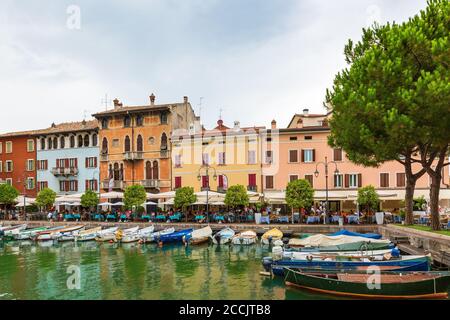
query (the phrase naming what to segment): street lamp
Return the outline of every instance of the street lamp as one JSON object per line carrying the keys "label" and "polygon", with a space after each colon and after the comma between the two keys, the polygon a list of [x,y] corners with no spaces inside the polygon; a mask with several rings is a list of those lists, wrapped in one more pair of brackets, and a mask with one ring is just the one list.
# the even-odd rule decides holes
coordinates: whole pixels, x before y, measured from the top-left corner
{"label": "street lamp", "polygon": [[214,172],[213,177],[214,180],[217,180],[217,176],[216,169],[208,164],[205,164],[201,166],[198,172],[197,178],[199,182],[202,178],[201,172],[203,168],[204,170],[205,168],[205,176],[207,176],[208,177],[207,181],[206,192],[206,202],[207,218],[208,224],[209,222],[209,192],[210,186],[209,181],[209,171],[211,168]]}
{"label": "street lamp", "polygon": [[[22,176],[23,180],[24,192],[23,199],[24,197],[23,207],[23,211],[25,221],[26,219],[26,193],[27,181],[26,176],[24,173]],[[20,184],[21,181],[19,177],[18,183]]]}
{"label": "street lamp", "polygon": [[332,163],[335,165],[335,169],[334,173],[335,175],[339,174],[339,169],[338,171],[337,163],[334,161],[330,161],[330,163],[327,159],[327,157],[325,157],[325,162],[318,162],[316,165],[316,169],[314,173],[315,177],[317,178],[319,175],[318,166],[321,164],[323,164],[325,169],[326,187],[326,203],[324,220],[324,224],[326,224],[326,219],[328,215],[329,208],[328,195],[328,166],[331,162]]}

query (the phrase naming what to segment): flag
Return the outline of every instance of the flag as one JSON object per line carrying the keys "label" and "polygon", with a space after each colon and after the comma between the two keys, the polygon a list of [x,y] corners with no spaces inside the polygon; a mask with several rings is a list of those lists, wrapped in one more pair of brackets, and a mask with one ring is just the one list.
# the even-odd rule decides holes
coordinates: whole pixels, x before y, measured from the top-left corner
{"label": "flag", "polygon": [[226,190],[228,189],[228,181],[227,176],[223,175],[223,189]]}
{"label": "flag", "polygon": [[114,178],[111,178],[109,181],[109,192],[112,192],[114,185]]}

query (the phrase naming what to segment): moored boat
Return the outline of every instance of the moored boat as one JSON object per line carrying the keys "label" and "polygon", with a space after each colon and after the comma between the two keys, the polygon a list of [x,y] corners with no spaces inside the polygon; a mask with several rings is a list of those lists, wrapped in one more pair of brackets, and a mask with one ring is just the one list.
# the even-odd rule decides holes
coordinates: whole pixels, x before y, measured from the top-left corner
{"label": "moored boat", "polygon": [[153,242],[157,240],[160,236],[167,235],[171,234],[175,232],[175,228],[171,227],[172,228],[168,228],[161,231],[155,232],[150,233],[150,234],[145,235],[144,234],[142,238],[143,242]]}
{"label": "moored boat", "polygon": [[231,240],[235,235],[235,231],[232,229],[228,227],[225,228],[219,231],[212,236],[211,237],[214,244],[218,244],[221,245],[226,244],[231,242]]}
{"label": "moored boat", "polygon": [[72,226],[52,229],[48,229],[44,231],[36,233],[32,240],[39,241],[56,240],[61,237],[65,234],[68,235],[73,232],[82,229],[86,227],[83,225],[74,225],[76,226]]}
{"label": "moored boat", "polygon": [[26,229],[14,234],[13,236],[14,240],[28,240],[32,237],[38,232],[44,231],[47,230],[47,227],[36,227],[38,228]]}
{"label": "moored boat", "polygon": [[12,240],[15,233],[18,233],[26,229],[28,225],[24,224],[19,224],[21,225],[16,225],[5,228],[2,231],[2,235],[5,240]]}
{"label": "moored boat", "polygon": [[362,233],[352,232],[348,230],[344,229],[341,230],[332,234],[327,235],[330,236],[337,236],[341,235],[352,236],[363,237],[371,239],[381,239],[382,237],[382,235],[377,233]]}
{"label": "moored boat", "polygon": [[203,243],[208,242],[212,234],[212,229],[208,226],[203,228],[194,230],[191,234],[189,234],[186,238],[189,244],[194,245],[202,244]]}
{"label": "moored boat", "polygon": [[155,240],[159,242],[165,243],[180,242],[184,242],[187,236],[193,232],[193,229],[187,229],[179,231],[168,234],[162,234],[158,236]]}
{"label": "moored boat", "polygon": [[232,239],[232,243],[236,245],[250,245],[256,243],[257,239],[257,233],[251,230],[247,230],[247,231],[242,232],[235,235]]}
{"label": "moored boat", "polygon": [[276,241],[278,241],[282,239],[283,237],[283,232],[276,228],[274,228],[264,233],[261,238],[261,243],[265,245],[273,244]]}
{"label": "moored boat", "polygon": [[[348,297],[363,298],[388,299],[422,299],[433,298],[444,299],[448,297],[448,292],[450,285],[450,272],[417,272],[395,273],[382,273],[377,275],[365,273],[339,273],[333,274],[307,273],[286,268],[285,272],[286,274],[285,281],[286,285],[314,291],[322,293]],[[380,281],[373,283],[373,279]]]}
{"label": "moored boat", "polygon": [[89,229],[80,231],[75,234],[75,241],[79,241],[83,242],[84,241],[88,241],[95,240],[95,238],[97,235],[102,229],[102,227],[96,227]]}

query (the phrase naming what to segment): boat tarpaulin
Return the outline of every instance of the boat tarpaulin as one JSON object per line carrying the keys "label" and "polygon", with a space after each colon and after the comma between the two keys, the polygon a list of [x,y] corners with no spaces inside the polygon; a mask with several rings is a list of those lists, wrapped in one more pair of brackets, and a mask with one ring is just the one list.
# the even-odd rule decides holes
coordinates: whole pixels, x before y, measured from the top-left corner
{"label": "boat tarpaulin", "polygon": [[365,234],[354,232],[349,231],[349,230],[344,229],[332,234],[329,234],[329,236],[337,236],[342,235],[353,236],[369,238],[374,239],[381,239],[382,236],[380,234],[374,233],[365,233]]}

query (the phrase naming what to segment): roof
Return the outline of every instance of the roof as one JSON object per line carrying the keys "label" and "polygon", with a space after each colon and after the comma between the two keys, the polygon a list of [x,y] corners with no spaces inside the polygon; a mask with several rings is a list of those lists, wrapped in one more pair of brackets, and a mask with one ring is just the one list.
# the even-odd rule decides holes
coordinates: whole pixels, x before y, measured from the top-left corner
{"label": "roof", "polygon": [[98,129],[98,121],[96,120],[89,120],[91,121],[71,122],[64,123],[53,125],[47,129],[39,130],[33,135],[43,135],[61,133],[66,133],[84,131],[90,131]]}
{"label": "roof", "polygon": [[35,134],[37,132],[39,132],[39,130],[29,130],[29,131],[11,132],[3,134],[0,135],[0,138],[15,137],[25,136],[29,136]]}
{"label": "roof", "polygon": [[114,109],[109,110],[97,113],[92,115],[92,116],[96,118],[104,116],[108,116],[115,115],[124,114],[128,112],[136,112],[149,111],[168,110],[170,107],[175,106],[181,106],[185,104],[183,103],[174,103],[170,104],[149,105],[137,106],[133,106],[117,107]]}
{"label": "roof", "polygon": [[303,114],[294,114],[294,115],[288,125],[289,128],[291,126],[293,122],[296,117],[305,118],[318,118],[330,116],[329,115],[333,112],[331,111],[328,112],[323,114],[310,114],[308,113],[307,115]]}

